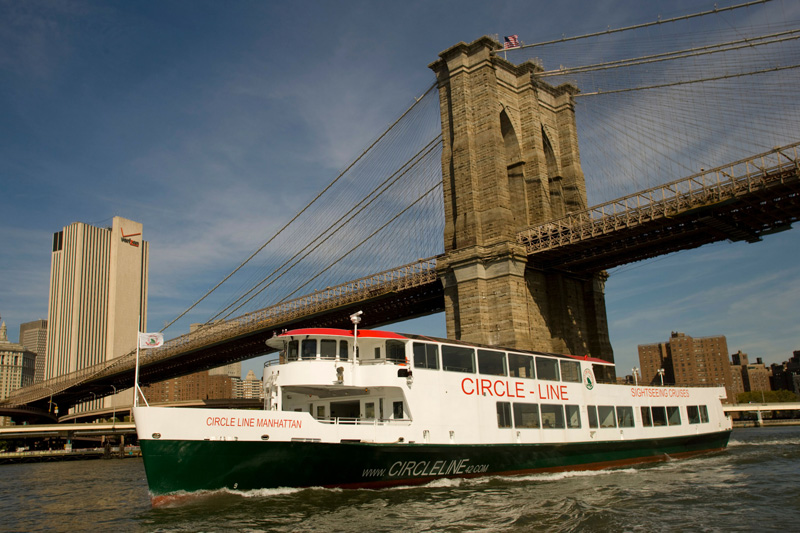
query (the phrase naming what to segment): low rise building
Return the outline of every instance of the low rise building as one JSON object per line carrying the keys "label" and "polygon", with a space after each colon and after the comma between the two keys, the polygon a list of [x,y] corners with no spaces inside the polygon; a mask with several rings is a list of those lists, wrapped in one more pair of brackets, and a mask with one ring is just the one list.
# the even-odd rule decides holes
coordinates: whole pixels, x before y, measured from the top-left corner
{"label": "low rise building", "polygon": [[728,355],[726,336],[718,336],[694,338],[680,332],[672,332],[669,341],[665,342],[638,346],[640,364],[643,383],[660,384],[661,376],[659,370],[663,369],[664,384],[722,386],[726,388],[728,402],[735,402],[737,392],[731,372],[731,367]]}
{"label": "low rise building", "polygon": [[[36,355],[21,344],[13,343],[8,340],[5,322],[0,325],[0,399],[5,399],[15,390],[33,384],[35,369]],[[8,425],[12,423],[10,417],[0,417],[0,425]]]}

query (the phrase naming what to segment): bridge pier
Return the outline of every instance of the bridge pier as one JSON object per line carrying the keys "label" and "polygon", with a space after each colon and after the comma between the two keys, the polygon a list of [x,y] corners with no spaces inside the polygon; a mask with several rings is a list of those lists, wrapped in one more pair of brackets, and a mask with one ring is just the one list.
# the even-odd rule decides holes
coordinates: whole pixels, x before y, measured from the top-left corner
{"label": "bridge pier", "polygon": [[530,263],[524,246],[517,241],[517,234],[523,229],[587,207],[585,184],[578,151],[573,99],[577,89],[570,85],[553,87],[535,78],[541,68],[530,61],[516,66],[494,53],[503,48],[494,40],[485,36],[469,44],[460,43],[441,53],[440,59],[430,65],[438,80],[443,138],[442,164],[445,211],[445,254],[436,267],[444,288],[448,337],[484,344],[592,356],[614,361],[609,341],[604,298],[605,272],[566,273],[541,270]]}

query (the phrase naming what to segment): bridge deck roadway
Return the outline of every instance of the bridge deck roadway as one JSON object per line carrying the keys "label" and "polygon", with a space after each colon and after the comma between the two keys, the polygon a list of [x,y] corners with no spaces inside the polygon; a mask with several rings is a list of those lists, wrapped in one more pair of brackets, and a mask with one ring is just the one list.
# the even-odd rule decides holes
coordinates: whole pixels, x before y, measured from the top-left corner
{"label": "bridge deck roadway", "polygon": [[[522,231],[518,240],[528,248],[530,268],[561,270],[589,274],[611,267],[725,239],[755,241],[763,235],[789,228],[800,216],[800,161],[797,143],[583,211]],[[348,316],[357,310],[364,310],[362,327],[373,327],[444,310],[443,289],[435,271],[436,258],[429,258],[216,324],[168,341],[163,347],[145,352],[141,360],[140,383],[147,384],[269,353],[264,341],[284,329],[302,327],[350,327]],[[18,390],[0,405],[32,405],[45,409],[51,397],[62,408],[112,393],[132,386],[134,375],[133,351],[113,361]]]}

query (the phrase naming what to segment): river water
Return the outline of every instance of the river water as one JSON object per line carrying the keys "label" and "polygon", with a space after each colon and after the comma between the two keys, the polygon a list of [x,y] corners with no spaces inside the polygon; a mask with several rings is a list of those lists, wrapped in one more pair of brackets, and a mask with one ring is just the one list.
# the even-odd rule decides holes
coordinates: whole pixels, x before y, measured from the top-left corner
{"label": "river water", "polygon": [[321,531],[329,532],[428,531],[464,532],[469,531],[796,531],[800,529],[800,427],[734,429],[728,450],[688,459],[617,470],[461,480],[439,480],[426,486],[375,490],[279,489],[252,492],[205,494],[157,508],[151,507],[141,459],[120,459],[0,466],[0,530],[5,531]]}

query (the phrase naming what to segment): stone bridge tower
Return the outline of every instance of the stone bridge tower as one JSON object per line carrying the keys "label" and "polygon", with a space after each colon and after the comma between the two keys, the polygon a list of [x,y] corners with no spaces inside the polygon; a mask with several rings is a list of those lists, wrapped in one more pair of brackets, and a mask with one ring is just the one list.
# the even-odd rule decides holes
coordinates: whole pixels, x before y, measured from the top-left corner
{"label": "stone bridge tower", "polygon": [[515,238],[520,230],[587,207],[584,177],[580,164],[573,99],[577,89],[570,85],[554,87],[535,79],[541,68],[530,61],[516,66],[496,54],[501,45],[487,36],[468,44],[460,43],[440,53],[440,59],[430,65],[438,80],[443,139],[442,167],[445,210],[445,256],[436,266],[444,286],[448,337],[477,343],[598,357],[612,361],[605,309],[603,273],[578,274],[537,270],[529,261],[524,247]]}

